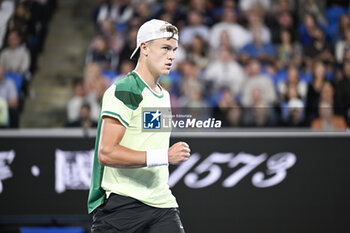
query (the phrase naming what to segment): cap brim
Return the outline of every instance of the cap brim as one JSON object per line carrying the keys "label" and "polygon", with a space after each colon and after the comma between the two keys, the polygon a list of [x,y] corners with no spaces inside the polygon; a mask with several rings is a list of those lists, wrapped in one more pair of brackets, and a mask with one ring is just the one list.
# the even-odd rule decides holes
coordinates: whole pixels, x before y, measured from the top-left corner
{"label": "cap brim", "polygon": [[137,52],[139,48],[139,47],[140,46],[136,47],[132,54],[131,53],[130,59],[133,59],[134,56]]}

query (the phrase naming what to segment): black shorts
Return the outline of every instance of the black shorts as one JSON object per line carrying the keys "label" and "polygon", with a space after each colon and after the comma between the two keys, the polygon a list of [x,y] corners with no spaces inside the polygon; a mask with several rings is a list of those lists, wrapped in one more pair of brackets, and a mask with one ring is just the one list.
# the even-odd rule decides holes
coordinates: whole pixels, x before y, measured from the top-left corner
{"label": "black shorts", "polygon": [[93,212],[91,233],[96,233],[185,233],[180,219],[178,208],[157,208],[149,206],[135,199],[128,197],[115,194],[111,194],[104,204],[100,206]]}

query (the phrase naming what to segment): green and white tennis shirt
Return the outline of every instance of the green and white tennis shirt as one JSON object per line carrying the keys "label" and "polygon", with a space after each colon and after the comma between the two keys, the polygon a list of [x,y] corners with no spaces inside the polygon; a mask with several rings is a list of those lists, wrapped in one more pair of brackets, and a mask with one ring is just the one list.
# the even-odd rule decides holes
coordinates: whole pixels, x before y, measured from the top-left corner
{"label": "green and white tennis shirt", "polygon": [[131,197],[151,206],[161,208],[169,208],[178,206],[175,198],[172,194],[167,183],[169,175],[168,166],[159,166],[151,168],[122,169],[105,166],[101,166],[98,161],[98,150],[102,118],[105,116],[113,117],[117,119],[127,128],[125,134],[120,143],[120,145],[127,147],[131,149],[141,151],[163,149],[169,149],[169,144],[170,132],[142,132],[142,109],[145,107],[170,107],[170,97],[168,92],[161,88],[161,94],[155,93],[142,79],[134,70],[123,78],[117,81],[107,89],[103,96],[102,105],[95,146],[95,151],[90,191],[88,201],[88,209],[90,214],[96,208],[104,202],[105,197],[113,193]]}

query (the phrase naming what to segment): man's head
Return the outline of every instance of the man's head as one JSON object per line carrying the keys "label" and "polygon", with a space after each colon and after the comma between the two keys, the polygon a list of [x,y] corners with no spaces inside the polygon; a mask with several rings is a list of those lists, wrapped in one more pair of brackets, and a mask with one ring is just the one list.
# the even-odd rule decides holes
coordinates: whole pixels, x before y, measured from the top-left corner
{"label": "man's head", "polygon": [[236,21],[236,16],[234,10],[231,8],[224,8],[223,12],[222,19],[224,22],[232,23]]}
{"label": "man's head", "polygon": [[137,35],[137,46],[130,58],[134,58],[137,53],[139,53],[139,62],[146,64],[151,73],[157,76],[169,74],[172,63],[175,58],[175,54],[174,53],[178,46],[178,31],[176,27],[166,22],[161,20],[157,20],[153,19],[143,24],[139,29]]}
{"label": "man's head", "polygon": [[332,104],[324,100],[319,103],[319,114],[322,119],[326,120],[330,120],[332,118],[333,114],[333,108]]}
{"label": "man's head", "polygon": [[21,40],[22,40],[21,36],[20,36],[18,31],[11,31],[8,36],[8,43],[10,48],[16,48],[21,44]]}
{"label": "man's head", "polygon": [[81,96],[82,98],[85,94],[84,83],[84,79],[80,77],[76,77],[78,78],[74,78],[73,83],[74,92],[76,96]]}
{"label": "man's head", "polygon": [[251,59],[248,64],[248,72],[249,76],[254,77],[254,76],[258,76],[261,72],[261,65],[259,61],[260,60],[255,59]]}
{"label": "man's head", "polygon": [[104,37],[100,35],[96,37],[94,41],[94,49],[99,53],[104,53],[107,49],[107,42],[104,38]]}
{"label": "man's head", "polygon": [[152,20],[145,22],[139,29],[137,33],[137,45],[135,49],[130,57],[132,60],[139,51],[141,44],[144,43],[158,39],[167,38],[168,40],[173,39],[178,40],[178,29],[174,26],[171,24],[167,22],[162,20],[152,19]]}
{"label": "man's head", "polygon": [[324,32],[320,27],[316,26],[312,31],[312,35],[314,40],[319,41],[324,41],[325,36],[324,33]]}
{"label": "man's head", "polygon": [[84,102],[81,107],[79,117],[80,115],[80,120],[84,121],[89,120],[91,120],[91,108],[89,103],[85,102]]}

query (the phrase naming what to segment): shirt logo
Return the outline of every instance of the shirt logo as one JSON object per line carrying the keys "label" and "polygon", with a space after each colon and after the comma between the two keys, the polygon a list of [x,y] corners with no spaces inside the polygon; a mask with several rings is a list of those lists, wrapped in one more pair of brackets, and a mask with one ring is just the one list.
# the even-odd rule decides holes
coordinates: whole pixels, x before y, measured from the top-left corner
{"label": "shirt logo", "polygon": [[143,128],[146,129],[160,129],[161,127],[161,113],[158,109],[157,111],[144,111],[143,114]]}

